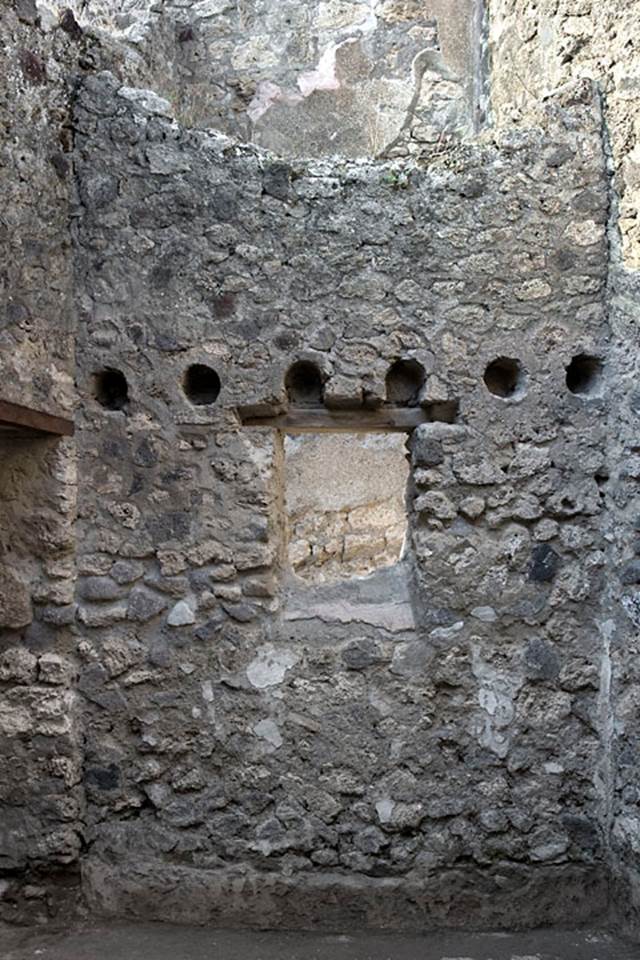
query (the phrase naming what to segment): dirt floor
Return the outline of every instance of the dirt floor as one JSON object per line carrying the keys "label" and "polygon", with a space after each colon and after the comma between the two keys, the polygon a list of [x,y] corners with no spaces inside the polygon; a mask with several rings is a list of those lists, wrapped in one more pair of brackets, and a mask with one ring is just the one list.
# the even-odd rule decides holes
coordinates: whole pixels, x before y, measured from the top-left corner
{"label": "dirt floor", "polygon": [[538,931],[515,934],[485,934],[443,933],[427,935],[392,935],[375,933],[330,935],[241,932],[150,924],[105,923],[87,924],[68,930],[0,928],[0,959],[5,960],[156,960],[640,960],[640,947],[606,934],[581,931]]}

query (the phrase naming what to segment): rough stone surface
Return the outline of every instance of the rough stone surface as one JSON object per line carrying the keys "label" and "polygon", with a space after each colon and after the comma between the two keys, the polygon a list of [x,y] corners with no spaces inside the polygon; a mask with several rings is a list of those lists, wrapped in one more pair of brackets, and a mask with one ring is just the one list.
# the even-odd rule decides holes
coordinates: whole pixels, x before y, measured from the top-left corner
{"label": "rough stone surface", "polygon": [[[92,911],[109,915],[259,927],[503,928],[607,920],[640,936],[638,576],[637,305],[633,115],[636,33],[610,3],[490,1],[485,19],[469,5],[397,3],[106,3],[19,2],[3,11],[3,255],[2,398],[68,413],[76,383],[75,440],[1,434],[0,495],[0,917],[41,922],[83,896]],[[390,415],[408,420],[407,539],[401,561],[367,576],[311,585],[292,575],[286,511],[286,457],[280,432],[246,420],[310,415],[291,387],[292,364],[317,367],[316,416],[353,430]],[[495,125],[481,131],[488,90]],[[389,389],[399,362],[407,379]]]}
{"label": "rough stone surface", "polygon": [[[559,0],[490,0],[490,43],[493,65],[491,101],[498,123],[528,124],[538,115],[543,99],[552,91],[572,81],[587,79],[598,81],[604,101],[607,137],[610,141],[615,175],[614,185],[619,199],[618,222],[622,240],[622,255],[630,268],[640,269],[640,154],[638,116],[638,101],[640,97],[640,57],[637,40],[637,29],[640,7],[638,0]],[[547,162],[552,166],[563,162],[562,152],[552,147],[547,154]]]}
{"label": "rough stone surface", "polygon": [[0,316],[0,372],[3,399],[62,414],[71,410],[73,393],[73,333],[72,274],[68,214],[68,198],[71,182],[71,152],[73,145],[68,88],[76,54],[72,40],[60,29],[47,36],[36,24],[40,22],[35,5],[5,3],[2,12],[2,43],[0,47],[0,74],[2,78],[0,162],[0,194],[4,211],[0,225],[0,256],[2,262]]}

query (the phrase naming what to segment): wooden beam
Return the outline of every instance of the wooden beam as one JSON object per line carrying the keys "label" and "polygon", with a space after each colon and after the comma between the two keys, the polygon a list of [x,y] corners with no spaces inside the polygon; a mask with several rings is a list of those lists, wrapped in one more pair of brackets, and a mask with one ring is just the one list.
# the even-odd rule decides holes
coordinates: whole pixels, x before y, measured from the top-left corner
{"label": "wooden beam", "polygon": [[21,435],[25,435],[25,430],[30,434],[44,434],[62,436],[71,436],[74,432],[74,422],[70,419],[50,414],[4,400],[0,400],[0,425],[10,431],[17,428]]}
{"label": "wooden beam", "polygon": [[291,408],[286,413],[268,416],[255,416],[250,409],[238,407],[238,413],[244,426],[278,429],[290,433],[319,432],[409,432],[420,424],[433,421],[429,411],[418,407],[403,407],[383,406],[376,409],[335,409],[303,407]]}

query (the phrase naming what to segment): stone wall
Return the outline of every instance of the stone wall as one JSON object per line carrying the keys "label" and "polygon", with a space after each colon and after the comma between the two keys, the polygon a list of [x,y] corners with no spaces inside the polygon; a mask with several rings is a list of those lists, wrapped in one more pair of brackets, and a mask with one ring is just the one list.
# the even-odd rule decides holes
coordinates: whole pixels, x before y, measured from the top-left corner
{"label": "stone wall", "polygon": [[[640,704],[638,694],[637,643],[640,605],[639,585],[637,488],[638,484],[638,445],[636,437],[638,340],[637,329],[638,276],[618,265],[612,271],[610,279],[611,320],[613,337],[610,364],[612,403],[610,417],[611,494],[608,500],[608,540],[610,544],[610,563],[603,624],[603,632],[610,666],[603,678],[605,686],[610,687],[610,708],[606,717],[609,761],[602,772],[611,792],[607,815],[611,838],[612,900],[619,926],[637,936],[640,929],[640,867],[638,842],[640,790],[637,757],[638,734],[640,727]],[[611,232],[615,261],[619,264],[620,247],[617,232]]]}
{"label": "stone wall", "polygon": [[73,400],[73,333],[72,266],[68,205],[71,181],[73,138],[70,114],[70,74],[83,42],[56,20],[47,31],[43,29],[35,3],[23,0],[15,5],[6,3],[2,12],[0,56],[0,126],[3,132],[0,147],[0,194],[3,199],[3,212],[0,224],[0,288],[3,294],[0,333],[0,398],[54,413],[70,413]]}
{"label": "stone wall", "polygon": [[[0,471],[0,772],[2,815],[0,822],[0,915],[1,919],[45,918],[61,896],[66,903],[66,883],[56,886],[56,875],[76,862],[81,844],[82,793],[81,734],[78,724],[78,696],[75,688],[75,639],[70,630],[75,614],[75,473],[72,441],[50,440],[1,439],[2,467]],[[26,879],[30,895],[26,906],[20,895]]]}
{"label": "stone wall", "polygon": [[640,201],[640,129],[637,118],[640,95],[640,55],[638,48],[637,27],[640,11],[639,0],[540,0],[490,0],[491,103],[495,121],[499,124],[529,124],[544,108],[544,99],[552,91],[569,82],[585,78],[597,81],[604,99],[606,134],[611,147],[615,189],[619,198],[618,225],[621,232],[623,259],[629,268],[640,269],[640,220],[638,216]]}
{"label": "stone wall", "polygon": [[[586,86],[550,102],[544,131],[507,135],[453,152],[433,166],[315,161],[289,165],[213,134],[183,130],[156,97],[135,93],[103,74],[84,83],[78,110],[80,333],[78,342],[81,470],[78,626],[87,737],[85,891],[93,908],[106,912],[251,925],[520,925],[593,919],[606,908],[605,786],[593,777],[603,760],[599,686],[603,644],[598,619],[604,560],[601,518],[606,475],[602,385],[565,376],[573,356],[601,356],[608,335],[605,308],[607,193],[597,105]],[[388,367],[407,356],[423,365],[427,377],[421,403],[459,410],[456,424],[425,424],[413,431],[410,547],[405,563],[357,584],[291,588],[282,577],[283,517],[282,449],[273,431],[241,427],[236,408],[286,409],[285,372],[299,358],[318,364],[326,403],[354,412],[383,401]],[[128,379],[128,399],[116,410],[95,396],[96,375],[116,368]],[[214,368],[222,386],[215,403],[184,394],[193,364]]]}
{"label": "stone wall", "polygon": [[613,898],[619,909],[620,921],[638,931],[640,906],[640,870],[638,866],[638,784],[636,780],[634,742],[639,724],[634,664],[637,625],[637,590],[635,564],[635,433],[638,269],[640,265],[640,205],[638,101],[640,97],[640,55],[638,51],[638,24],[640,5],[634,0],[529,3],[523,0],[490,0],[490,42],[492,57],[492,104],[494,120],[501,125],[528,124],[544,109],[544,100],[548,93],[572,80],[587,78],[597,81],[604,108],[603,139],[608,152],[611,181],[609,239],[610,273],[609,296],[612,336],[607,362],[611,397],[608,460],[612,474],[607,496],[609,570],[603,604],[603,635],[606,652],[603,676],[603,695],[612,697],[603,715],[611,753],[600,774],[612,795],[607,810],[607,829],[612,831],[612,869],[616,881]]}
{"label": "stone wall", "polygon": [[[635,168],[636,5],[490,0],[486,25],[480,3],[272,3],[208,0],[197,3],[15,1],[0,22],[6,102],[2,154],[4,289],[0,397],[67,414],[77,377],[80,497],[76,516],[75,443],[2,437],[0,484],[0,746],[4,816],[0,829],[0,913],[19,918],[25,881],[30,913],[44,919],[81,860],[88,904],[103,913],[253,926],[515,926],[597,920],[612,902],[626,928],[639,930],[636,632],[638,617],[635,494],[637,191]],[[355,582],[301,583],[288,574],[283,437],[274,429],[243,426],[238,407],[275,415],[287,410],[286,372],[296,360],[317,365],[326,407],[354,419],[385,407],[385,377],[396,360],[410,358],[424,369],[423,423],[412,432],[407,551],[400,563]],[[483,30],[490,41],[492,128],[461,144],[484,124]]]}
{"label": "stone wall", "polygon": [[[2,431],[0,438],[0,772],[2,815],[0,819],[0,915],[1,919],[45,918],[61,896],[66,901],[65,870],[73,870],[81,845],[82,790],[81,745],[74,677],[75,638],[69,631],[75,616],[75,449],[73,441],[32,437]],[[0,22],[0,196],[0,290],[0,399],[52,414],[73,415],[74,349],[73,261],[68,201],[73,190],[71,101],[72,73],[91,48],[68,17],[44,22],[35,3],[24,0],[3,6]]]}

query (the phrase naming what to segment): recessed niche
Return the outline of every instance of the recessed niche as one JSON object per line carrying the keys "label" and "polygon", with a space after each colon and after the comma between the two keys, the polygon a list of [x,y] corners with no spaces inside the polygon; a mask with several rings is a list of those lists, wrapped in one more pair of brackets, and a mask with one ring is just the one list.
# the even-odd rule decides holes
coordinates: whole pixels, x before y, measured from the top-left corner
{"label": "recessed niche", "polygon": [[298,361],[289,368],[285,377],[285,387],[290,402],[297,405],[310,406],[321,404],[323,399],[323,384],[321,372],[315,363],[308,361]]}
{"label": "recessed niche", "polygon": [[187,369],[184,379],[184,392],[193,405],[211,405],[217,400],[221,387],[220,379],[215,370],[205,364],[193,364]]}
{"label": "recessed niche", "polygon": [[386,377],[386,398],[388,402],[398,404],[417,405],[421,389],[424,384],[426,375],[423,366],[415,359],[397,360],[390,368]]}
{"label": "recessed niche", "polygon": [[337,582],[365,576],[398,562],[402,555],[407,527],[406,490],[409,472],[405,434],[305,433],[285,436],[285,498],[287,518],[289,565],[295,574],[308,583]]}
{"label": "recessed niche", "polygon": [[570,392],[580,395],[592,395],[598,392],[600,387],[603,369],[603,364],[600,358],[585,354],[581,354],[574,357],[566,368],[566,383]]}
{"label": "recessed niche", "polygon": [[525,373],[519,360],[505,357],[498,357],[487,366],[484,376],[484,382],[489,392],[498,397],[505,399],[516,399],[523,396],[525,391]]}
{"label": "recessed niche", "polygon": [[128,384],[125,376],[120,370],[113,368],[107,368],[94,374],[93,381],[93,393],[99,404],[105,409],[113,411],[123,410],[128,402]]}

